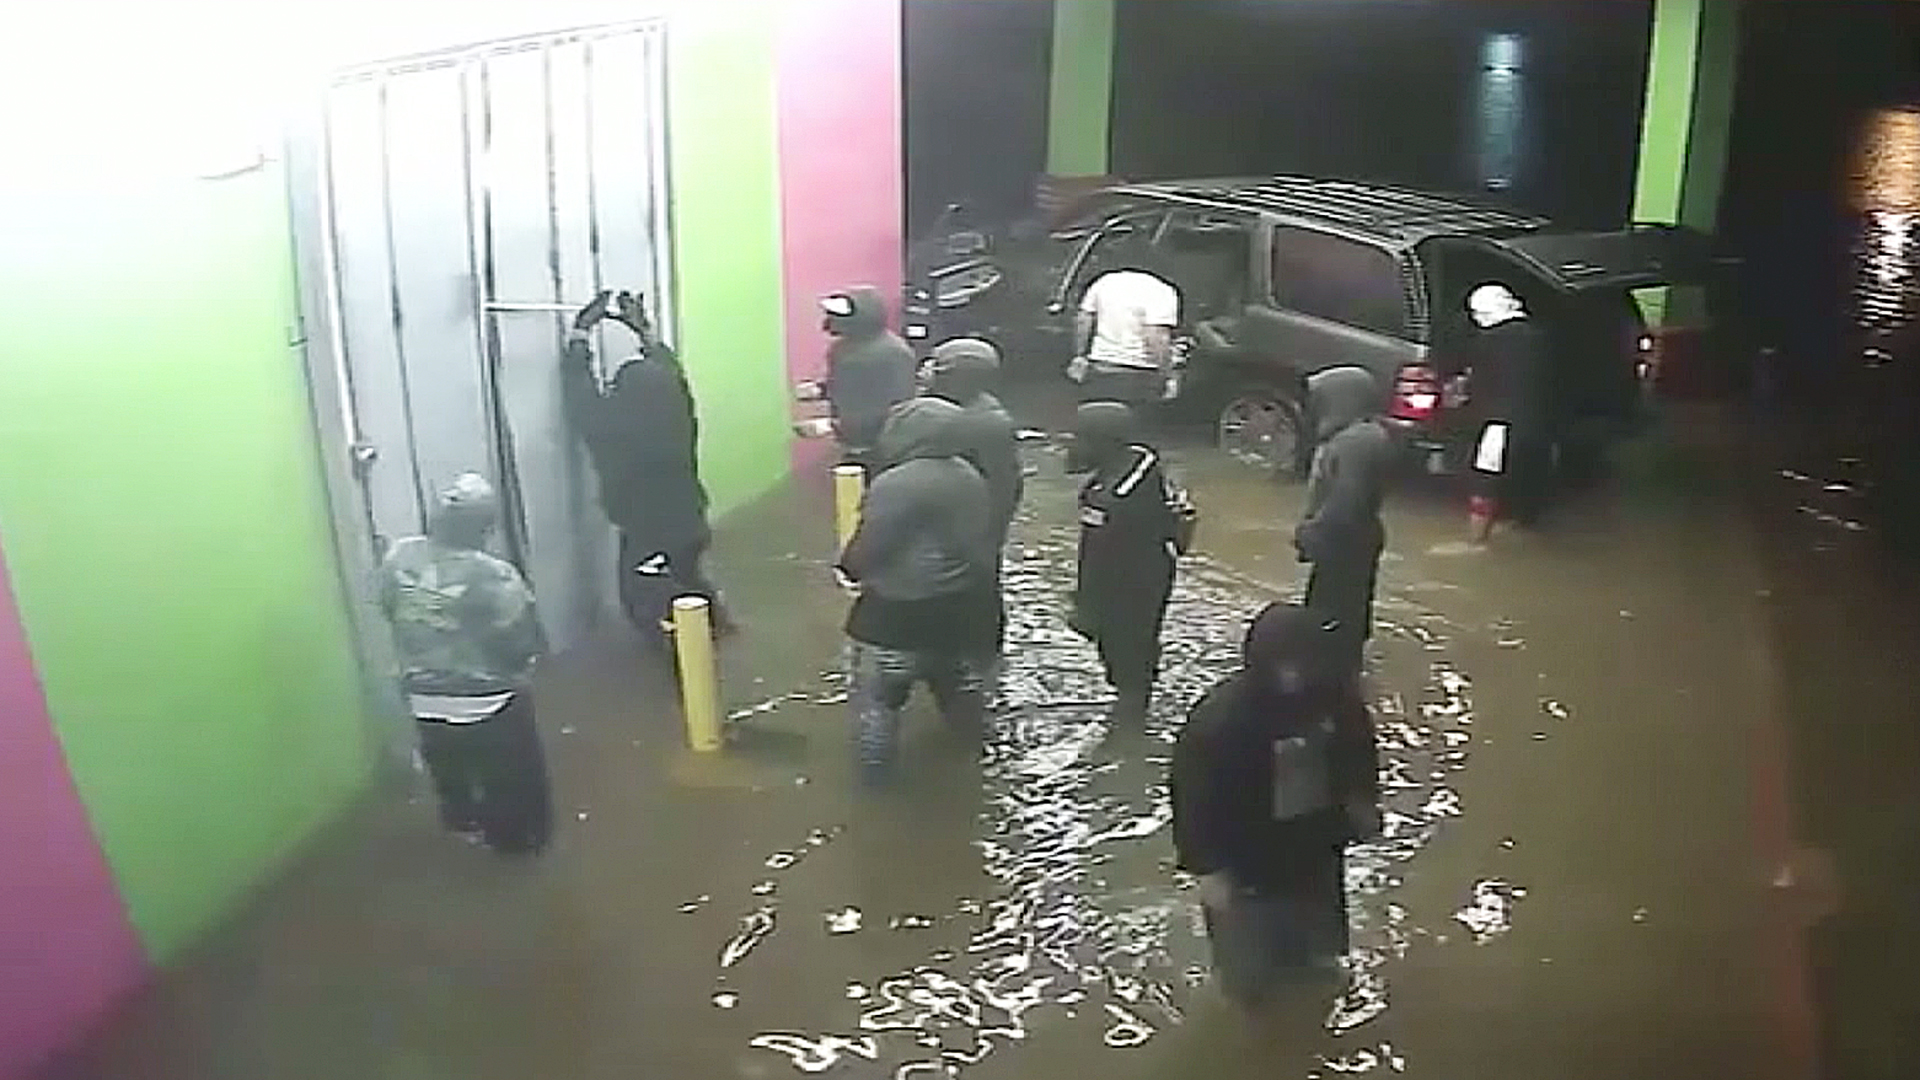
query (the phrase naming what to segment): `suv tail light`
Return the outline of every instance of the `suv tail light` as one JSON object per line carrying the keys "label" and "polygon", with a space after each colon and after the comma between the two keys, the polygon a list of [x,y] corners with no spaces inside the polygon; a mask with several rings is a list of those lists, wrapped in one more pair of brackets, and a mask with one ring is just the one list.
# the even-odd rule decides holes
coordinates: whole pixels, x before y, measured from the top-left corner
{"label": "suv tail light", "polygon": [[1431,418],[1441,405],[1441,387],[1436,372],[1424,365],[1407,365],[1399,370],[1395,379],[1389,413],[1394,419],[1412,422],[1422,422]]}

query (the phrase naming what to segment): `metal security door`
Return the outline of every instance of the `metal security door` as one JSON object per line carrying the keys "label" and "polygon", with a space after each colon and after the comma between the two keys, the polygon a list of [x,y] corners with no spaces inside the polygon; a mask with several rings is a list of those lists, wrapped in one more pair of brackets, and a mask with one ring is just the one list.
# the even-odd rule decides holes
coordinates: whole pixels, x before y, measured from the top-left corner
{"label": "metal security door", "polygon": [[[611,533],[595,501],[593,478],[562,411],[558,367],[569,315],[603,288],[644,290],[658,322],[670,334],[662,32],[656,24],[639,24],[497,42],[351,72],[333,85],[327,100],[323,205],[332,246],[332,302],[349,390],[344,396],[374,545],[421,530],[434,491],[460,472],[477,469],[495,480],[507,511],[499,551],[521,566],[534,584],[549,635],[561,649],[577,641],[613,603]],[[634,344],[603,328],[596,352],[605,363],[631,353]]]}

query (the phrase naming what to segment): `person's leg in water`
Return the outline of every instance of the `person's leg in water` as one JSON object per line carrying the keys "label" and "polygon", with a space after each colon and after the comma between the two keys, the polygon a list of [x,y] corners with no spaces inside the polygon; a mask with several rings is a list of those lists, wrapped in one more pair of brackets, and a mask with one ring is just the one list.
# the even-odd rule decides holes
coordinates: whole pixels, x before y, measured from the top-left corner
{"label": "person's leg in water", "polygon": [[1342,857],[1336,852],[1318,862],[1296,887],[1287,890],[1235,892],[1225,911],[1204,910],[1216,975],[1226,996],[1245,1009],[1265,1005],[1285,986],[1322,984],[1339,973],[1348,945]]}
{"label": "person's leg in water", "polygon": [[452,832],[469,836],[480,833],[483,827],[478,774],[471,732],[464,730],[471,725],[455,724],[440,720],[421,719],[416,721],[421,757],[436,793],[439,814],[443,827]]}
{"label": "person's leg in water", "polygon": [[869,783],[885,782],[892,770],[896,756],[900,719],[920,670],[920,659],[912,653],[854,641],[852,647],[849,700],[854,713],[856,758],[864,780]]}
{"label": "person's leg in water", "polygon": [[664,656],[671,653],[671,627],[669,621],[675,586],[669,559],[664,553],[647,550],[624,531],[620,533],[616,559],[618,595],[624,612],[644,643]]}
{"label": "person's leg in water", "polygon": [[549,779],[530,694],[522,691],[497,715],[475,725],[481,796],[481,821],[487,844],[502,855],[535,855],[544,849],[551,837],[552,819]]}
{"label": "person's leg in water", "polygon": [[1506,468],[1500,487],[1500,509],[1511,520],[1522,527],[1532,527],[1538,524],[1546,509],[1555,480],[1554,445],[1535,425],[1515,425]]}
{"label": "person's leg in water", "polygon": [[1364,666],[1365,645],[1372,635],[1373,606],[1378,574],[1379,552],[1363,550],[1312,563],[1305,598],[1307,606],[1339,624],[1336,631],[1341,649],[1353,674],[1358,677]]}
{"label": "person's leg in water", "polygon": [[987,682],[988,662],[978,657],[954,654],[950,655],[930,655],[922,658],[921,672],[931,691],[944,721],[962,738],[976,741],[984,736],[988,696]]}
{"label": "person's leg in water", "polygon": [[708,575],[704,561],[711,541],[704,539],[667,553],[668,573],[672,580],[673,597],[692,595],[701,596],[709,601],[713,628],[718,635],[734,634],[738,628],[716,585]]}
{"label": "person's leg in water", "polygon": [[1098,649],[1109,681],[1117,694],[1113,720],[1118,727],[1137,728],[1145,723],[1158,673],[1162,628],[1172,582],[1171,566],[1160,580],[1142,580],[1126,596],[1115,599],[1099,617]]}

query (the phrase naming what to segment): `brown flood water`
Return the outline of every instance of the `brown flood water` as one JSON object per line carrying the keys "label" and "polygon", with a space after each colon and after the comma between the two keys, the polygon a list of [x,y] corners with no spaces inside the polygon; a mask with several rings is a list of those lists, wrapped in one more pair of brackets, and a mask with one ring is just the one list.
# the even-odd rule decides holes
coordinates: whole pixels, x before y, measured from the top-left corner
{"label": "brown flood water", "polygon": [[1372,674],[1389,792],[1387,835],[1350,859],[1356,947],[1348,984],[1247,1023],[1212,998],[1191,890],[1171,871],[1163,768],[1184,707],[1231,665],[1247,614],[1300,584],[1287,539],[1300,497],[1204,450],[1179,455],[1203,516],[1200,554],[1183,570],[1169,621],[1162,691],[1144,739],[1107,742],[1096,662],[1061,619],[1072,564],[1071,489],[1052,450],[1030,452],[1036,474],[1006,575],[1013,612],[1000,724],[977,761],[917,703],[896,791],[862,794],[849,783],[850,731],[836,663],[843,601],[830,584],[825,484],[804,480],[725,523],[717,570],[749,629],[725,653],[725,696],[743,724],[738,748],[713,761],[682,752],[670,686],[620,634],[553,669],[540,704],[562,821],[556,848],[535,864],[506,864],[437,834],[421,799],[373,798],[244,915],[53,1075],[68,1077],[342,1078],[885,1077],[1327,1077],[1341,1075],[1624,1077],[1810,1077],[1818,1047],[1891,1063],[1903,1036],[1896,944],[1912,940],[1913,830],[1913,707],[1900,682],[1915,610],[1879,587],[1857,531],[1804,512],[1754,517],[1796,482],[1754,461],[1718,418],[1684,415],[1628,453],[1614,482],[1569,506],[1544,534],[1504,536],[1483,553],[1458,545],[1465,521],[1446,497],[1414,489],[1395,499]]}

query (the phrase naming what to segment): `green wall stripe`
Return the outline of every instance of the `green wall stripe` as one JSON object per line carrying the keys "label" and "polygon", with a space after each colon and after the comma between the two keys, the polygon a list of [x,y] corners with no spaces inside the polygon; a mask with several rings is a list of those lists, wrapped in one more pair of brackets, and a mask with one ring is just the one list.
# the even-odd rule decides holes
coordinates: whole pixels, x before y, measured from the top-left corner
{"label": "green wall stripe", "polygon": [[77,188],[35,202],[0,252],[0,461],[0,511],[20,606],[69,767],[147,951],[162,962],[194,939],[351,797],[369,771],[357,677],[331,542],[303,370],[289,339],[293,308],[283,183],[273,168],[219,181],[142,174],[133,160],[95,191]]}
{"label": "green wall stripe", "polygon": [[713,3],[675,15],[668,24],[669,148],[679,345],[701,409],[703,476],[719,514],[769,489],[787,475],[791,436],[785,372],[777,146],[775,19],[758,3]]}
{"label": "green wall stripe", "polygon": [[1054,11],[1047,167],[1053,176],[1103,176],[1109,169],[1109,140],[1115,12],[1115,0],[1054,0]]}
{"label": "green wall stripe", "polygon": [[[1634,208],[1634,220],[1685,224],[1711,232],[1716,224],[1733,100],[1738,28],[1738,0],[1655,0]],[[1664,325],[1693,325],[1705,317],[1704,297],[1697,287],[1674,290],[1647,290],[1639,297],[1651,322]]]}

